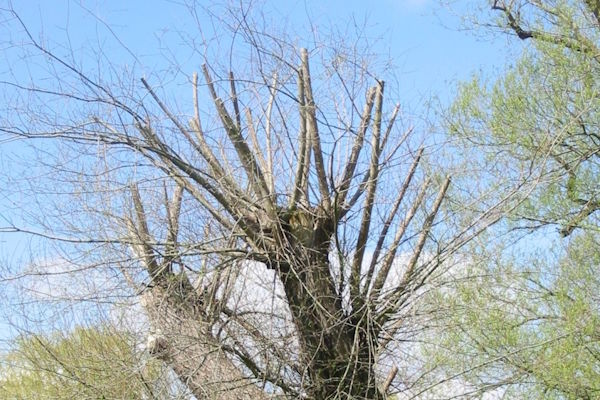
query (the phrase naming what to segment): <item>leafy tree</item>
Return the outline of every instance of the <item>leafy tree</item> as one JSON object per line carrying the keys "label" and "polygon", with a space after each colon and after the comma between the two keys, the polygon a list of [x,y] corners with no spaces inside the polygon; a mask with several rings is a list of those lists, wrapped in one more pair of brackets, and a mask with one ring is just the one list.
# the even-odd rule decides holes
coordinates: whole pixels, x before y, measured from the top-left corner
{"label": "leafy tree", "polygon": [[[511,215],[512,234],[485,242],[474,250],[460,279],[439,293],[433,303],[448,306],[448,324],[440,335],[439,345],[431,354],[433,364],[464,389],[463,395],[481,396],[490,390],[505,398],[600,399],[598,365],[600,331],[597,293],[599,288],[598,216],[600,188],[598,183],[600,138],[598,134],[600,89],[599,71],[600,37],[599,3],[592,1],[499,1],[490,2],[493,19],[479,18],[479,22],[516,36],[528,44],[519,60],[500,78],[491,81],[478,77],[461,86],[458,97],[446,115],[449,131],[469,144],[474,163],[490,174],[484,176],[491,181],[499,176],[529,183],[523,202]],[[554,238],[556,225],[560,237]],[[468,274],[480,278],[464,279]]]}
{"label": "leafy tree", "polygon": [[[225,10],[211,21],[229,29],[218,38],[232,38],[227,58],[209,59],[217,50],[208,45],[192,48],[195,57],[207,61],[198,77],[177,64],[167,72],[143,77],[138,69],[126,70],[99,50],[90,60],[74,50],[37,40],[13,9],[3,14],[22,38],[5,46],[35,66],[27,78],[15,72],[4,79],[8,98],[0,130],[11,137],[26,138],[41,157],[25,173],[42,171],[49,178],[19,192],[39,206],[37,235],[62,240],[62,246],[80,244],[62,252],[82,271],[107,270],[107,282],[126,282],[129,288],[115,285],[105,297],[139,296],[152,328],[149,350],[167,363],[197,398],[262,399],[273,393],[291,398],[327,400],[343,398],[384,399],[389,387],[400,391],[408,382],[396,378],[389,363],[395,339],[411,340],[418,330],[408,325],[414,304],[431,278],[446,271],[445,260],[501,217],[506,198],[460,219],[443,204],[449,194],[451,177],[421,164],[436,148],[399,120],[399,107],[384,102],[385,83],[373,77],[370,54],[359,41],[349,44],[333,39],[304,50],[293,43],[306,41],[277,33],[273,26],[264,27],[242,3],[241,9]],[[188,84],[186,106],[181,106],[168,95],[170,79]],[[206,11],[191,3],[186,13],[196,18]],[[235,74],[218,63],[228,59],[239,72]]]}
{"label": "leafy tree", "polygon": [[494,254],[489,254],[471,267],[470,273],[479,273],[479,278],[457,281],[451,290],[438,293],[435,302],[452,311],[446,327],[436,338],[437,345],[430,348],[429,361],[446,376],[453,376],[452,383],[462,386],[462,394],[479,396],[490,391],[509,399],[600,399],[599,373],[600,361],[600,319],[598,295],[600,259],[597,234],[584,234],[574,239],[557,262],[527,260],[530,264],[526,267],[516,262],[499,261],[490,267],[490,260]]}
{"label": "leafy tree", "polygon": [[[599,225],[595,212],[600,208],[599,198],[598,169],[600,138],[598,134],[600,87],[598,76],[600,47],[600,26],[597,19],[598,8],[594,1],[563,1],[551,2],[493,1],[492,8],[501,17],[496,22],[497,26],[530,42],[523,55],[503,77],[490,83],[478,78],[461,86],[458,97],[447,118],[450,130],[487,154],[485,169],[512,175],[514,179],[523,179],[523,174],[538,186],[528,194],[529,199],[515,215],[531,227],[557,223],[563,236],[568,236],[579,226],[595,228]],[[501,168],[493,168],[496,162]]]}
{"label": "leafy tree", "polygon": [[107,400],[144,399],[157,399],[176,398],[169,395],[171,391],[168,381],[162,377],[162,367],[160,362],[143,355],[142,349],[136,349],[131,336],[105,328],[77,328],[68,334],[56,333],[48,336],[36,334],[24,335],[17,339],[12,350],[1,357],[0,368],[0,397],[7,399],[38,400],[47,399],[103,399]]}

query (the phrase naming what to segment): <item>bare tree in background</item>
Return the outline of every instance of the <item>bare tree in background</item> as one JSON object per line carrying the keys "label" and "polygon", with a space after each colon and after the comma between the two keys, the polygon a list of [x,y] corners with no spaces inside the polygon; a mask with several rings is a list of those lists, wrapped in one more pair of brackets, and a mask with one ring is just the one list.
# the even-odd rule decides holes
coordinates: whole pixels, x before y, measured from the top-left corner
{"label": "bare tree in background", "polygon": [[[198,399],[260,399],[275,395],[323,400],[348,398],[379,399],[406,382],[393,381],[396,369],[384,362],[389,346],[406,324],[415,297],[450,255],[499,218],[503,199],[460,219],[443,207],[452,177],[422,169],[426,142],[407,128],[397,127],[400,107],[385,104],[385,83],[372,76],[358,55],[321,46],[310,51],[256,29],[243,18],[237,20],[236,31],[245,40],[249,63],[240,77],[209,63],[190,78],[188,112],[180,112],[154,80],[141,78],[138,85],[110,74],[89,73],[69,56],[62,56],[32,36],[15,12],[2,12],[25,31],[26,41],[21,46],[51,68],[58,81],[3,82],[16,96],[0,128],[6,135],[38,139],[41,147],[56,142],[74,156],[63,162],[51,162],[56,153],[43,160],[54,171],[50,185],[86,188],[75,191],[74,210],[62,209],[58,219],[44,219],[48,229],[44,234],[80,244],[87,254],[112,254],[114,267],[140,298],[152,329],[148,350],[167,363]],[[258,284],[242,286],[249,273],[263,277]],[[272,301],[260,300],[266,292]]]}

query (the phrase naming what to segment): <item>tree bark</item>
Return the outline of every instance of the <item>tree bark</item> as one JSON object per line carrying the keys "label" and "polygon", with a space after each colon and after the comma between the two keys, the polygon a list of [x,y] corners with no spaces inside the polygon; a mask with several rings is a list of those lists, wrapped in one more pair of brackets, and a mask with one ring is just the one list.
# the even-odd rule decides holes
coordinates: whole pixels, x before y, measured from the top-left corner
{"label": "tree bark", "polygon": [[370,319],[360,310],[349,313],[343,309],[341,294],[337,292],[330,273],[332,267],[329,260],[330,245],[333,232],[333,220],[325,215],[321,208],[316,207],[311,210],[297,210],[285,221],[280,225],[287,227],[288,246],[282,253],[287,255],[285,259],[294,261],[280,263],[279,270],[291,313],[299,335],[310,382],[308,389],[309,399],[324,400],[345,398],[380,399],[384,396],[379,392],[373,367],[376,356],[376,338],[368,328]]}
{"label": "tree bark", "polygon": [[187,281],[181,284],[175,275],[172,284],[167,285],[163,283],[147,289],[142,295],[141,302],[147,313],[153,335],[152,343],[149,343],[149,351],[169,365],[181,380],[191,391],[197,399],[226,400],[242,400],[269,399],[268,395],[247,377],[242,372],[226,355],[222,348],[211,332],[211,325],[207,322],[202,310],[202,300]]}

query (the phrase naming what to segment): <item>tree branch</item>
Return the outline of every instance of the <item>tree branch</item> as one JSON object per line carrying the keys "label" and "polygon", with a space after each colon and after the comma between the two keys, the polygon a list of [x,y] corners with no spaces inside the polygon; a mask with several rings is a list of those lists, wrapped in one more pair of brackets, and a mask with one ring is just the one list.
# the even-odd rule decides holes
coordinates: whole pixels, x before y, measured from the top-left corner
{"label": "tree branch", "polygon": [[300,117],[299,122],[300,124],[298,142],[298,154],[293,192],[288,205],[291,208],[295,207],[302,198],[306,203],[305,205],[308,206],[308,177],[310,165],[310,139],[307,132],[307,121],[306,98],[303,71],[301,67],[298,71],[297,83],[298,93],[298,109]]}
{"label": "tree branch", "polygon": [[392,223],[397,213],[416,170],[422,156],[424,149],[422,146],[418,152],[411,166],[394,204],[383,226],[376,244],[368,271],[366,276],[365,289],[366,291],[370,286],[372,279],[378,260]]}
{"label": "tree branch", "polygon": [[415,279],[420,269],[417,266],[422,250],[433,225],[433,222],[438,212],[451,181],[450,177],[447,177],[441,187],[430,212],[427,216],[421,228],[417,243],[412,255],[407,264],[401,281],[398,285],[390,294],[386,300],[387,305],[381,310],[378,320],[379,326],[383,326],[387,321],[388,316],[394,313],[397,309],[400,298],[406,293],[409,286]]}
{"label": "tree branch", "polygon": [[401,243],[407,228],[417,211],[423,201],[424,197],[429,186],[430,179],[426,179],[423,183],[420,190],[411,207],[404,219],[397,229],[392,243],[383,261],[372,288],[369,296],[370,302],[374,302],[377,298],[386,281],[396,256],[397,251]]}
{"label": "tree branch", "polygon": [[228,113],[223,102],[218,96],[215,89],[214,84],[209,72],[208,68],[205,63],[203,67],[204,76],[223,126],[230,140],[233,145],[245,171],[251,183],[251,187],[262,203],[266,205],[272,216],[274,216],[274,207],[270,200],[270,195],[268,186],[263,174],[257,162],[246,141],[243,137]]}
{"label": "tree branch", "polygon": [[350,156],[345,166],[343,176],[337,190],[338,197],[337,201],[340,207],[343,208],[349,187],[354,176],[358,158],[363,147],[364,140],[368,127],[370,124],[371,113],[376,95],[378,92],[378,87],[372,87],[367,92],[367,100],[365,104],[360,123],[353,145]]}
{"label": "tree branch", "polygon": [[311,143],[315,161],[315,166],[321,199],[322,205],[328,213],[331,209],[331,203],[330,196],[324,164],[316,115],[316,107],[313,94],[307,49],[301,49],[301,56],[306,101],[307,130]]}
{"label": "tree branch", "polygon": [[353,259],[350,280],[350,294],[354,305],[359,308],[358,300],[360,299],[360,293],[361,271],[364,254],[367,243],[372,217],[372,211],[377,187],[379,170],[380,140],[382,116],[382,109],[384,82],[380,81],[377,86],[375,101],[375,110],[371,148],[371,157],[369,169],[369,180],[367,184],[367,193],[363,208],[363,212]]}

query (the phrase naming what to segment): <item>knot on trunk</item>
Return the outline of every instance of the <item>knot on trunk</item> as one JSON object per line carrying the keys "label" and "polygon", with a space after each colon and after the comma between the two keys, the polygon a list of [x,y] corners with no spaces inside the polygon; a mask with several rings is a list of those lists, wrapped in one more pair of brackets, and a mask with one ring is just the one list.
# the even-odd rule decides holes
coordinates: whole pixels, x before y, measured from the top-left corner
{"label": "knot on trunk", "polygon": [[162,359],[166,359],[168,355],[168,351],[169,347],[167,338],[159,332],[157,332],[148,334],[146,345],[146,348],[151,355],[157,358]]}
{"label": "knot on trunk", "polygon": [[286,227],[295,244],[306,249],[321,251],[323,250],[327,251],[329,246],[329,241],[333,231],[332,226],[331,216],[325,215],[316,208],[307,209],[299,208],[293,208],[285,211],[281,216],[282,225]]}

